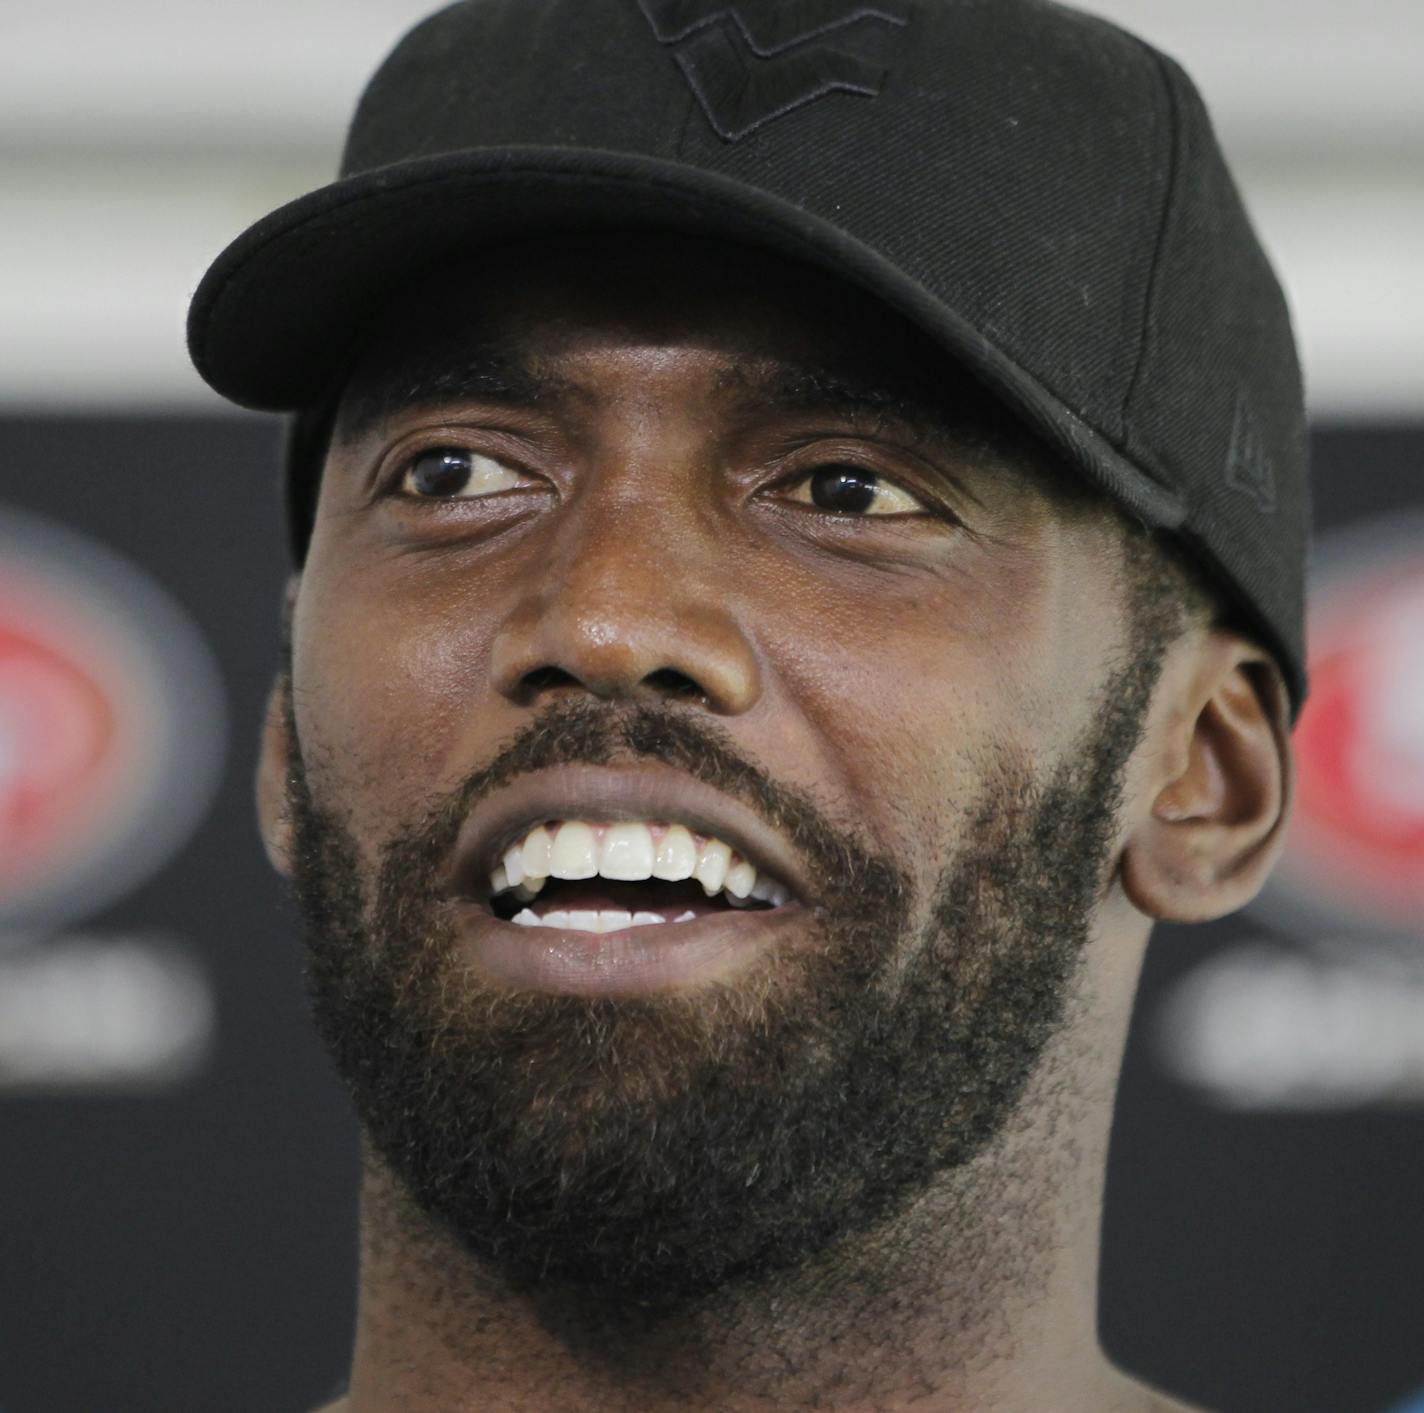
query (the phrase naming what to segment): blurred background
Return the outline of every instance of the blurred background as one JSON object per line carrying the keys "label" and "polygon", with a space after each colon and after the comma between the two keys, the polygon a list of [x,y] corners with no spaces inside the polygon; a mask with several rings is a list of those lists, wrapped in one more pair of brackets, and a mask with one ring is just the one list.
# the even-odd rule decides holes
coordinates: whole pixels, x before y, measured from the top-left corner
{"label": "blurred background", "polygon": [[[355,1275],[355,1129],[304,1018],[293,914],[258,845],[249,793],[259,720],[276,659],[281,550],[275,419],[236,411],[209,393],[187,362],[182,329],[188,298],[211,258],[254,218],[331,178],[358,90],[397,37],[432,6],[398,0],[0,1],[0,6],[0,1153],[0,1413],[229,1413],[310,1409],[339,1388],[350,1353]],[[1220,1413],[1400,1413],[1424,1410],[1424,412],[1424,8],[1415,0],[1109,0],[1091,5],[1180,58],[1202,87],[1256,223],[1287,284],[1313,408],[1317,532],[1309,638],[1314,694],[1298,727],[1299,795],[1286,859],[1261,900],[1223,922],[1154,935],[1129,1045],[1110,1163],[1100,1318],[1104,1346],[1125,1369]]]}

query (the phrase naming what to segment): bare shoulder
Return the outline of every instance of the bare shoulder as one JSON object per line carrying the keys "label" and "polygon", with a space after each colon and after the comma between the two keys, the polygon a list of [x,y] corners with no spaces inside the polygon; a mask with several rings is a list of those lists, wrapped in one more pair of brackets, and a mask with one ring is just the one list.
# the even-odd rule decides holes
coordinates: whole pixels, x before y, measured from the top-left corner
{"label": "bare shoulder", "polygon": [[1116,1396],[1112,1404],[1112,1413],[1213,1413],[1203,1406],[1184,1402],[1138,1378],[1132,1377],[1119,1370],[1113,1370],[1116,1381]]}
{"label": "bare shoulder", "polygon": [[1175,1398],[1158,1389],[1139,1382],[1138,1387],[1145,1400],[1140,1406],[1141,1413],[1213,1413],[1202,1405],[1190,1404]]}

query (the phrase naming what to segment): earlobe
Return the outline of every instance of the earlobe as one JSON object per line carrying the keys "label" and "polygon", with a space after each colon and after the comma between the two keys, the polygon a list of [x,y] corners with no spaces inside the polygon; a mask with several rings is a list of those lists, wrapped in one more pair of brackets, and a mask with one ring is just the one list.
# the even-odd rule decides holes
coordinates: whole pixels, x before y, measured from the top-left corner
{"label": "earlobe", "polygon": [[1158,738],[1144,743],[1145,757],[1157,767],[1144,782],[1146,806],[1124,847],[1120,880],[1129,901],[1144,915],[1168,922],[1212,921],[1242,907],[1257,895],[1280,853],[1294,785],[1287,696],[1279,671],[1268,655],[1241,636],[1213,628],[1184,657],[1169,661],[1162,686],[1178,700],[1148,730]]}
{"label": "earlobe", "polygon": [[279,677],[269,693],[265,715],[255,782],[258,823],[265,850],[273,867],[286,878],[291,876],[292,827],[286,799],[286,782],[290,759],[290,742],[285,706],[285,677]]}

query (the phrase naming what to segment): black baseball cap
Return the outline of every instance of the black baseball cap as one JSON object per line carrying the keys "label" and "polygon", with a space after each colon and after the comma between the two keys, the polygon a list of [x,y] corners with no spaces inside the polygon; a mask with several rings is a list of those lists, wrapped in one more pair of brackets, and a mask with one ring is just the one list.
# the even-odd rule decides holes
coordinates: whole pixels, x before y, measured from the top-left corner
{"label": "black baseball cap", "polygon": [[492,246],[559,233],[647,227],[716,236],[786,255],[862,286],[925,330],[1064,460],[1141,521],[1170,533],[1280,661],[1296,719],[1305,696],[1304,581],[1311,515],[1303,392],[1287,306],[1229,173],[1197,89],[1178,63],[1111,23],[1047,0],[461,0],[428,17],[401,40],[365,88],[349,131],[338,180],[280,207],[239,236],[206,271],[188,313],[193,364],[214,389],[242,407],[294,413],[286,456],[292,554],[303,560],[335,386],[377,319],[403,289],[437,267]]}

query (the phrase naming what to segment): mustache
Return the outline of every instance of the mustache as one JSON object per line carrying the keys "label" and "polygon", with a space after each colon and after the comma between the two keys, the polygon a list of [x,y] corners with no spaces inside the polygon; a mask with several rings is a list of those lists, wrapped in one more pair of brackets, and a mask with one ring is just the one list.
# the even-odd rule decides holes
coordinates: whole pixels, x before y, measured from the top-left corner
{"label": "mustache", "polygon": [[[383,874],[432,879],[454,849],[462,824],[478,802],[523,775],[563,765],[613,765],[645,760],[670,766],[748,806],[801,853],[841,908],[903,912],[910,885],[891,857],[881,855],[857,830],[837,824],[806,790],[774,779],[769,772],[743,754],[726,730],[697,707],[570,697],[551,701],[502,744],[491,759],[434,801],[421,817],[382,847]],[[290,738],[301,757],[288,674],[284,696]],[[306,789],[305,768],[296,772]]]}

